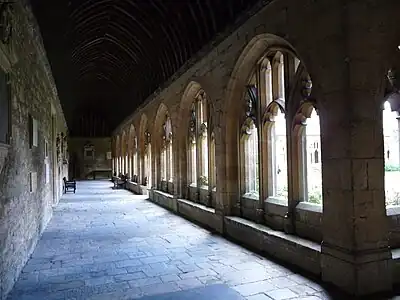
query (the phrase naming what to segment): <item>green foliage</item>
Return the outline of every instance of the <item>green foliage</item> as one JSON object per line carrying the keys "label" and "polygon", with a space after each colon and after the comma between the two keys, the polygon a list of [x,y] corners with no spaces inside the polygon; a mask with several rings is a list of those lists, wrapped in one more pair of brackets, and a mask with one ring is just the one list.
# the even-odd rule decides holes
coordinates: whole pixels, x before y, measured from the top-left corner
{"label": "green foliage", "polygon": [[385,165],[385,172],[399,172],[400,170],[400,166],[392,165]]}
{"label": "green foliage", "polygon": [[308,197],[308,202],[316,204],[322,204],[322,195],[321,191],[317,190],[313,190],[309,192]]}
{"label": "green foliage", "polygon": [[396,192],[392,191],[393,192],[388,191],[385,191],[386,196],[385,194],[386,205],[389,206],[399,206],[400,204],[400,192]]}
{"label": "green foliage", "polygon": [[199,181],[200,186],[204,186],[208,185],[208,178],[205,176],[200,176],[198,181]]}

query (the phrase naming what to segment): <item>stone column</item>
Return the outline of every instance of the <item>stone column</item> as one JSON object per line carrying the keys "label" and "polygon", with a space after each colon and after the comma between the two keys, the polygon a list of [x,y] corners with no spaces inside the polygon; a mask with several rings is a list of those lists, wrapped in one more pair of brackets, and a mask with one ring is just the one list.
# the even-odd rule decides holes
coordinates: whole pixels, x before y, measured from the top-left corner
{"label": "stone column", "polygon": [[373,91],[354,91],[325,95],[321,111],[323,183],[323,237],[321,262],[322,276],[323,281],[330,282],[355,295],[361,295],[390,290],[392,286],[391,253],[388,243],[388,223],[386,214],[384,188],[384,159],[382,121],[382,111]]}
{"label": "stone column", "polygon": [[238,136],[236,127],[231,124],[236,122],[229,123],[229,120],[226,120],[226,124],[223,124],[224,127],[219,128],[217,131],[220,137],[216,136],[216,153],[217,175],[217,206],[219,206],[224,215],[230,215],[241,216],[241,200],[238,186],[239,182],[239,155],[237,146],[240,141]]}
{"label": "stone column", "polygon": [[264,204],[265,200],[268,196],[268,182],[267,178],[268,174],[262,167],[268,163],[268,158],[267,154],[265,145],[264,137],[267,136],[267,132],[264,131],[265,127],[263,125],[263,114],[265,110],[266,96],[266,87],[265,68],[262,66],[258,66],[257,73],[257,81],[258,85],[257,96],[257,123],[258,131],[257,129],[258,137],[258,163],[259,167],[258,171],[259,175],[259,197],[256,210],[256,221],[259,223],[264,223],[264,215],[265,211]]}
{"label": "stone column", "polygon": [[[384,30],[396,27],[388,26],[382,31],[382,24],[388,25],[387,18],[378,7],[366,6],[362,2],[346,1],[346,6],[339,2],[331,11],[337,10],[337,16],[342,17],[336,26],[325,26],[332,29],[329,36],[313,50],[316,55],[315,64],[311,73],[320,114],[322,153],[323,203],[323,237],[321,259],[322,279],[356,295],[362,295],[391,290],[392,284],[391,253],[388,240],[388,220],[386,214],[384,188],[384,155],[382,121],[383,82],[385,75],[383,64],[386,58],[385,48],[388,36]],[[322,23],[318,26],[323,29],[320,33],[327,32]],[[323,17],[320,22],[326,22]]]}

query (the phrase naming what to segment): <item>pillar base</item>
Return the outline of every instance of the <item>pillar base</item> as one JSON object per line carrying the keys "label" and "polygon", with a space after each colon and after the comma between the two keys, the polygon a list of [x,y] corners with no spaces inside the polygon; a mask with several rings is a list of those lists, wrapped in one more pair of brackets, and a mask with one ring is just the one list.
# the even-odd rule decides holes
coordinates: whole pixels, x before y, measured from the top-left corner
{"label": "pillar base", "polygon": [[321,264],[322,280],[332,284],[353,295],[358,296],[370,295],[371,294],[391,291],[393,287],[392,268],[392,261],[390,249],[388,248],[377,249],[368,251],[360,251],[352,254],[344,249],[322,243]]}
{"label": "pillar base", "polygon": [[256,211],[256,215],[257,223],[259,224],[263,224],[265,223],[264,218],[264,210],[260,208],[259,207]]}
{"label": "pillar base", "polygon": [[236,216],[240,217],[242,215],[241,208],[241,204],[240,202],[236,202],[232,208],[231,212],[232,212],[234,216]]}

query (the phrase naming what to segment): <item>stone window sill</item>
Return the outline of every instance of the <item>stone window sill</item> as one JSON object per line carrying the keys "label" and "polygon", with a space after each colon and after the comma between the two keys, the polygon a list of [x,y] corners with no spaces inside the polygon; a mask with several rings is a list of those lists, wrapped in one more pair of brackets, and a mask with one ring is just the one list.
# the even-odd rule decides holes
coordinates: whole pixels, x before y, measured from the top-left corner
{"label": "stone window sill", "polygon": [[242,199],[247,200],[257,201],[259,200],[259,196],[251,193],[247,193],[243,195],[242,194]]}
{"label": "stone window sill", "polygon": [[182,199],[178,199],[178,203],[181,203],[186,205],[192,207],[199,209],[199,210],[214,214],[215,214],[215,209],[210,207],[208,207],[202,204],[196,203],[190,200]]}
{"label": "stone window sill", "polygon": [[306,202],[299,202],[296,207],[296,210],[311,212],[322,214],[322,209],[323,209],[322,205],[315,204]]}
{"label": "stone window sill", "polygon": [[287,203],[288,202],[283,199],[276,198],[272,197],[268,197],[264,202],[264,207],[266,215],[270,215],[277,216],[284,218],[288,211],[288,207]]}
{"label": "stone window sill", "polygon": [[239,217],[231,216],[224,217],[233,222],[235,222],[244,226],[252,229],[261,233],[281,239],[303,247],[308,248],[312,250],[321,253],[321,244],[302,238],[298,236],[292,235],[279,231],[272,229],[265,225],[255,223],[255,222],[244,219]]}
{"label": "stone window sill", "polygon": [[154,193],[161,195],[167,198],[171,198],[172,200],[173,196],[174,195],[158,190],[153,190]]}
{"label": "stone window sill", "polygon": [[265,203],[269,204],[273,204],[274,205],[286,207],[288,206],[288,202],[287,199],[280,198],[274,197],[268,197],[265,201]]}
{"label": "stone window sill", "polygon": [[387,215],[388,217],[400,215],[400,206],[388,206],[386,209]]}

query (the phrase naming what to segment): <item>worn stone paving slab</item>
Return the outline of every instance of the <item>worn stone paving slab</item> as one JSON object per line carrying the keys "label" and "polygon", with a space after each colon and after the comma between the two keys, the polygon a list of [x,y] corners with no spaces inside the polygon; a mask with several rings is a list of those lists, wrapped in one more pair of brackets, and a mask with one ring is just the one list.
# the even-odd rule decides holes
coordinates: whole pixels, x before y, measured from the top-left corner
{"label": "worn stone paving slab", "polygon": [[111,183],[104,181],[78,181],[77,194],[66,194],[55,211],[53,218],[24,269],[8,299],[13,300],[40,300],[123,299],[161,300],[166,299],[230,299],[234,300],[245,299],[251,300],[264,299],[326,299],[333,298],[321,285],[276,263],[260,256],[209,232],[202,228],[151,203],[143,196],[138,196],[123,190],[113,190]]}

